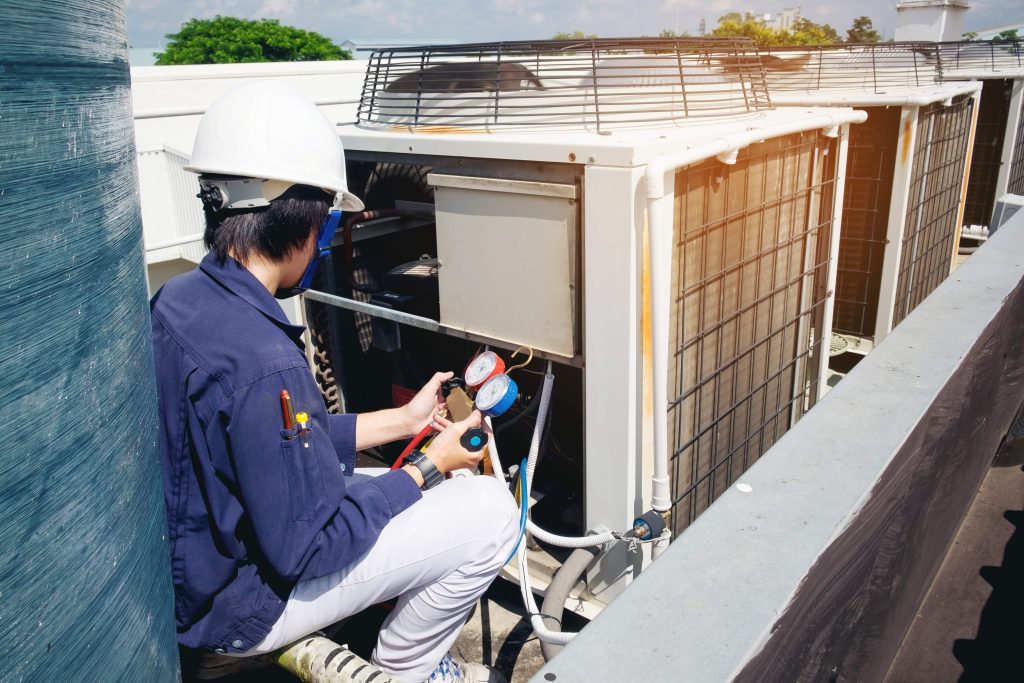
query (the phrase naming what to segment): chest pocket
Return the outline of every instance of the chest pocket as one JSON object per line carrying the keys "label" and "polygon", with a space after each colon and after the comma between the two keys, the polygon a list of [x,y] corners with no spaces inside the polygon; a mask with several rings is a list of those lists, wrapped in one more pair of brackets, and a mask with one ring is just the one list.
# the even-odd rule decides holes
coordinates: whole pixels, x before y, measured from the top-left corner
{"label": "chest pocket", "polygon": [[281,456],[284,460],[284,469],[288,480],[284,482],[287,487],[291,518],[296,521],[307,521],[312,520],[327,507],[325,483],[315,446],[310,440],[308,448],[304,446],[301,437],[281,440]]}

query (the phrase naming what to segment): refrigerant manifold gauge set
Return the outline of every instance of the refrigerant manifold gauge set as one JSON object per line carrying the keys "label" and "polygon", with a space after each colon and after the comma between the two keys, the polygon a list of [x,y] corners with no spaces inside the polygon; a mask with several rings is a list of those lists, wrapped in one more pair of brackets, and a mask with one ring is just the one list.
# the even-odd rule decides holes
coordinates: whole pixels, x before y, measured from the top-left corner
{"label": "refrigerant manifold gauge set", "polygon": [[517,384],[505,371],[505,362],[493,351],[485,351],[471,361],[464,372],[464,378],[467,388],[475,392],[474,406],[483,414],[492,418],[501,416],[514,404],[519,392]]}

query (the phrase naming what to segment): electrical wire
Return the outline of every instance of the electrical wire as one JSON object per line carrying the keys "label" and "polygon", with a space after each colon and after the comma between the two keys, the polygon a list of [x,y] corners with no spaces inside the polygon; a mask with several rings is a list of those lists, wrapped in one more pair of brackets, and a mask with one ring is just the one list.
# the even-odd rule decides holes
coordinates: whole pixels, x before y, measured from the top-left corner
{"label": "electrical wire", "polygon": [[515,545],[502,565],[507,564],[516,554],[522,542],[526,530],[529,504],[529,497],[527,489],[526,472],[526,458],[524,458],[520,464],[519,475],[519,484],[521,515],[519,534]]}
{"label": "electrical wire", "polygon": [[536,393],[524,409],[520,411],[506,421],[504,421],[495,428],[495,433],[499,434],[514,426],[533,413],[539,404],[540,394]]}

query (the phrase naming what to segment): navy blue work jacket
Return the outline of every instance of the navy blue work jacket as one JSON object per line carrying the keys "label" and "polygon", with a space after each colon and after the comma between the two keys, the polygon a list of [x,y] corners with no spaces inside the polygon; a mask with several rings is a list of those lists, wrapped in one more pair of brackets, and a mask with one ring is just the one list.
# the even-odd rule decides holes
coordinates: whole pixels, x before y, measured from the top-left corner
{"label": "navy blue work jacket", "polygon": [[[196,270],[169,281],[150,301],[160,417],[160,446],[179,642],[184,646],[242,653],[262,641],[280,615],[295,583],[339,571],[367,552],[390,519],[422,496],[413,479],[401,469],[357,485],[346,485],[345,475],[354,468],[356,415],[329,415],[303,354],[302,327],[291,325],[271,293],[238,262],[228,257],[222,264],[211,252]],[[295,411],[310,414],[310,431],[302,435],[286,430],[280,400],[281,389],[289,390]]]}

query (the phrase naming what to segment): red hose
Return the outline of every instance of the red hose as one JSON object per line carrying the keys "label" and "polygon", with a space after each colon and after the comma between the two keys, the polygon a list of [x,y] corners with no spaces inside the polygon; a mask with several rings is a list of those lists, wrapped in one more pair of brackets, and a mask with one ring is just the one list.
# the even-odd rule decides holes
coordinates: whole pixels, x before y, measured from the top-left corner
{"label": "red hose", "polygon": [[407,455],[414,449],[433,431],[432,427],[428,425],[421,430],[409,443],[394,462],[390,469],[393,470],[398,469]]}

